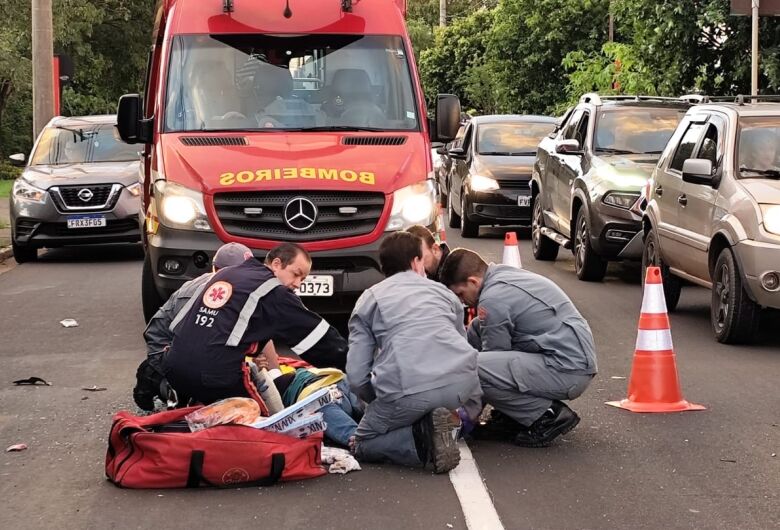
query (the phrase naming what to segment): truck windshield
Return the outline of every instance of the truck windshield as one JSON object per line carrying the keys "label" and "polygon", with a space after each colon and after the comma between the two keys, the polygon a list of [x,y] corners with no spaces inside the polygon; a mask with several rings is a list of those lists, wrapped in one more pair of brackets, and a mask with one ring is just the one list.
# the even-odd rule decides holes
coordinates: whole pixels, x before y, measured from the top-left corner
{"label": "truck windshield", "polygon": [[638,108],[619,107],[614,109],[600,111],[596,125],[594,150],[608,153],[627,154],[641,153],[652,154],[660,154],[673,134],[679,122],[685,114],[687,109],[654,107]]}
{"label": "truck windshield", "polygon": [[778,159],[778,142],[780,142],[780,116],[766,116],[741,117],[740,122],[738,156],[740,176],[756,178],[765,177],[777,178],[780,173],[780,163]]}
{"label": "truck windshield", "polygon": [[533,122],[519,122],[515,123],[495,123],[481,124],[478,128],[477,147],[478,153],[482,155],[519,156],[531,156],[536,154],[537,147],[542,138],[548,135],[555,128],[555,123]]}
{"label": "truck windshield", "polygon": [[302,131],[327,130],[419,130],[418,116],[407,54],[401,38],[392,36],[334,35],[271,35],[242,34],[238,35],[178,36],[173,40],[168,76],[165,131],[291,130]]}
{"label": "truck windshield", "polygon": [[116,139],[114,126],[110,124],[102,124],[86,123],[82,125],[56,126],[45,129],[42,134],[31,160],[31,165],[59,165],[80,163],[131,161],[140,159],[137,146],[126,144]]}

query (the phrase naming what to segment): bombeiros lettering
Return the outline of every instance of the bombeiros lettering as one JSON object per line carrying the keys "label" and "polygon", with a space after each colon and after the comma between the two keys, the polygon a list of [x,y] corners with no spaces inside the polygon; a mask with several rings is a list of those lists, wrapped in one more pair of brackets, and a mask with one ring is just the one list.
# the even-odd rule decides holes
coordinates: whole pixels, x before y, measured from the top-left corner
{"label": "bombeiros lettering", "polygon": [[368,171],[358,171],[351,169],[322,168],[308,167],[301,168],[293,167],[282,168],[247,170],[221,173],[218,183],[222,186],[229,186],[276,180],[285,180],[300,179],[350,182],[357,182],[373,187],[376,183],[375,173]]}

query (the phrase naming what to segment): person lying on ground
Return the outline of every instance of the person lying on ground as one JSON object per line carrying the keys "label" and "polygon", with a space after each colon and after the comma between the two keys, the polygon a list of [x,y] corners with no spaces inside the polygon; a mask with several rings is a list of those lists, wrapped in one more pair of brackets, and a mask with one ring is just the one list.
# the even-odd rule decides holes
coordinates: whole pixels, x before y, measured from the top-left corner
{"label": "person lying on ground", "polygon": [[164,373],[173,388],[197,402],[207,404],[228,397],[254,397],[248,381],[245,359],[247,355],[254,356],[270,341],[289,346],[295,354],[315,367],[345,368],[347,343],[326,320],[306,308],[294,292],[310,272],[311,259],[307,251],[296,244],[284,243],[269,251],[263,264],[256,260],[248,260],[239,265],[220,270],[196,293],[174,319],[174,338],[163,362]]}
{"label": "person lying on ground", "polygon": [[349,321],[349,350],[347,356],[347,376],[351,389],[368,404],[356,432],[352,449],[358,460],[372,462],[389,461],[400,465],[417,466],[433,463],[434,472],[443,473],[457,466],[460,457],[456,441],[460,421],[458,409],[476,418],[481,409],[481,393],[477,371],[477,352],[467,342],[463,325],[463,307],[455,296],[442,285],[425,278],[422,243],[418,237],[406,232],[397,232],[388,236],[380,245],[380,264],[386,279],[365,291],[358,300]]}
{"label": "person lying on ground", "polygon": [[[503,265],[488,264],[475,252],[463,248],[453,250],[445,261],[442,270],[442,281],[468,306],[477,308],[477,316],[469,330],[472,341],[479,344],[479,376],[484,394],[484,401],[499,411],[495,422],[486,426],[512,435],[517,445],[529,447],[548,446],[555,438],[572,430],[581,418],[562,401],[576,399],[584,392],[598,371],[593,336],[587,322],[564,292],[550,280],[527,270]],[[485,429],[477,429],[474,435],[486,434]]]}

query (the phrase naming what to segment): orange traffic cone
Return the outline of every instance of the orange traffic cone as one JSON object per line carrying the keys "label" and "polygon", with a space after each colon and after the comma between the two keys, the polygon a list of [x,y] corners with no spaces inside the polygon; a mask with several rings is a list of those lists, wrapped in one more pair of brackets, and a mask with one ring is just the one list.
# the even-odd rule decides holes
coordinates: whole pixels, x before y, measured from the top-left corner
{"label": "orange traffic cone", "polygon": [[621,401],[607,402],[607,404],[634,412],[673,412],[693,410],[705,410],[704,406],[690,403],[683,398],[680,387],[676,365],[676,358],[673,348],[669,320],[664,296],[660,269],[656,267],[648,267],[646,275],[643,300],[638,327],[638,334],[631,375],[628,386],[628,398]]}
{"label": "orange traffic cone", "polygon": [[517,236],[515,232],[507,232],[505,235],[505,239],[503,257],[502,263],[505,265],[509,265],[516,268],[522,268],[521,259],[518,246]]}
{"label": "orange traffic cone", "polygon": [[443,210],[444,207],[440,204],[438,206],[438,212],[437,221],[438,229],[437,236],[440,244],[442,243],[446,243],[446,234],[444,221]]}

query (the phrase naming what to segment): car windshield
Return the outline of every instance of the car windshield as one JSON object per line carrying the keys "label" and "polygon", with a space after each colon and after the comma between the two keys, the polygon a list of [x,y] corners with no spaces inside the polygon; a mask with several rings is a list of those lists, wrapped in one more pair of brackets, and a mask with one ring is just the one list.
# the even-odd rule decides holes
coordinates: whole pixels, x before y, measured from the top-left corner
{"label": "car windshield", "polygon": [[482,155],[496,155],[506,156],[535,155],[537,146],[541,140],[551,132],[555,126],[555,123],[535,122],[508,122],[504,123],[490,123],[478,125],[477,148],[478,153]]}
{"label": "car windshield", "polygon": [[679,122],[685,114],[685,110],[678,108],[662,108],[654,107],[638,108],[620,107],[599,112],[595,133],[594,150],[608,153],[629,154],[637,153],[660,154],[673,134]]}
{"label": "car windshield", "polygon": [[780,142],[780,116],[764,116],[762,117],[744,117],[740,119],[738,158],[740,176],[753,178],[760,177],[768,177],[777,178],[780,173],[780,163],[778,159],[778,142]]}
{"label": "car windshield", "polygon": [[174,39],[170,60],[165,127],[165,131],[234,130],[305,130],[346,130],[407,131],[420,129],[407,55],[402,39],[394,36],[328,35],[323,34],[290,36],[242,34],[238,35],[178,36]]}
{"label": "car windshield", "polygon": [[31,160],[31,165],[60,165],[78,163],[109,162],[139,160],[138,147],[121,142],[115,135],[115,127],[111,124],[97,124],[86,122],[83,124],[47,127],[43,132]]}

